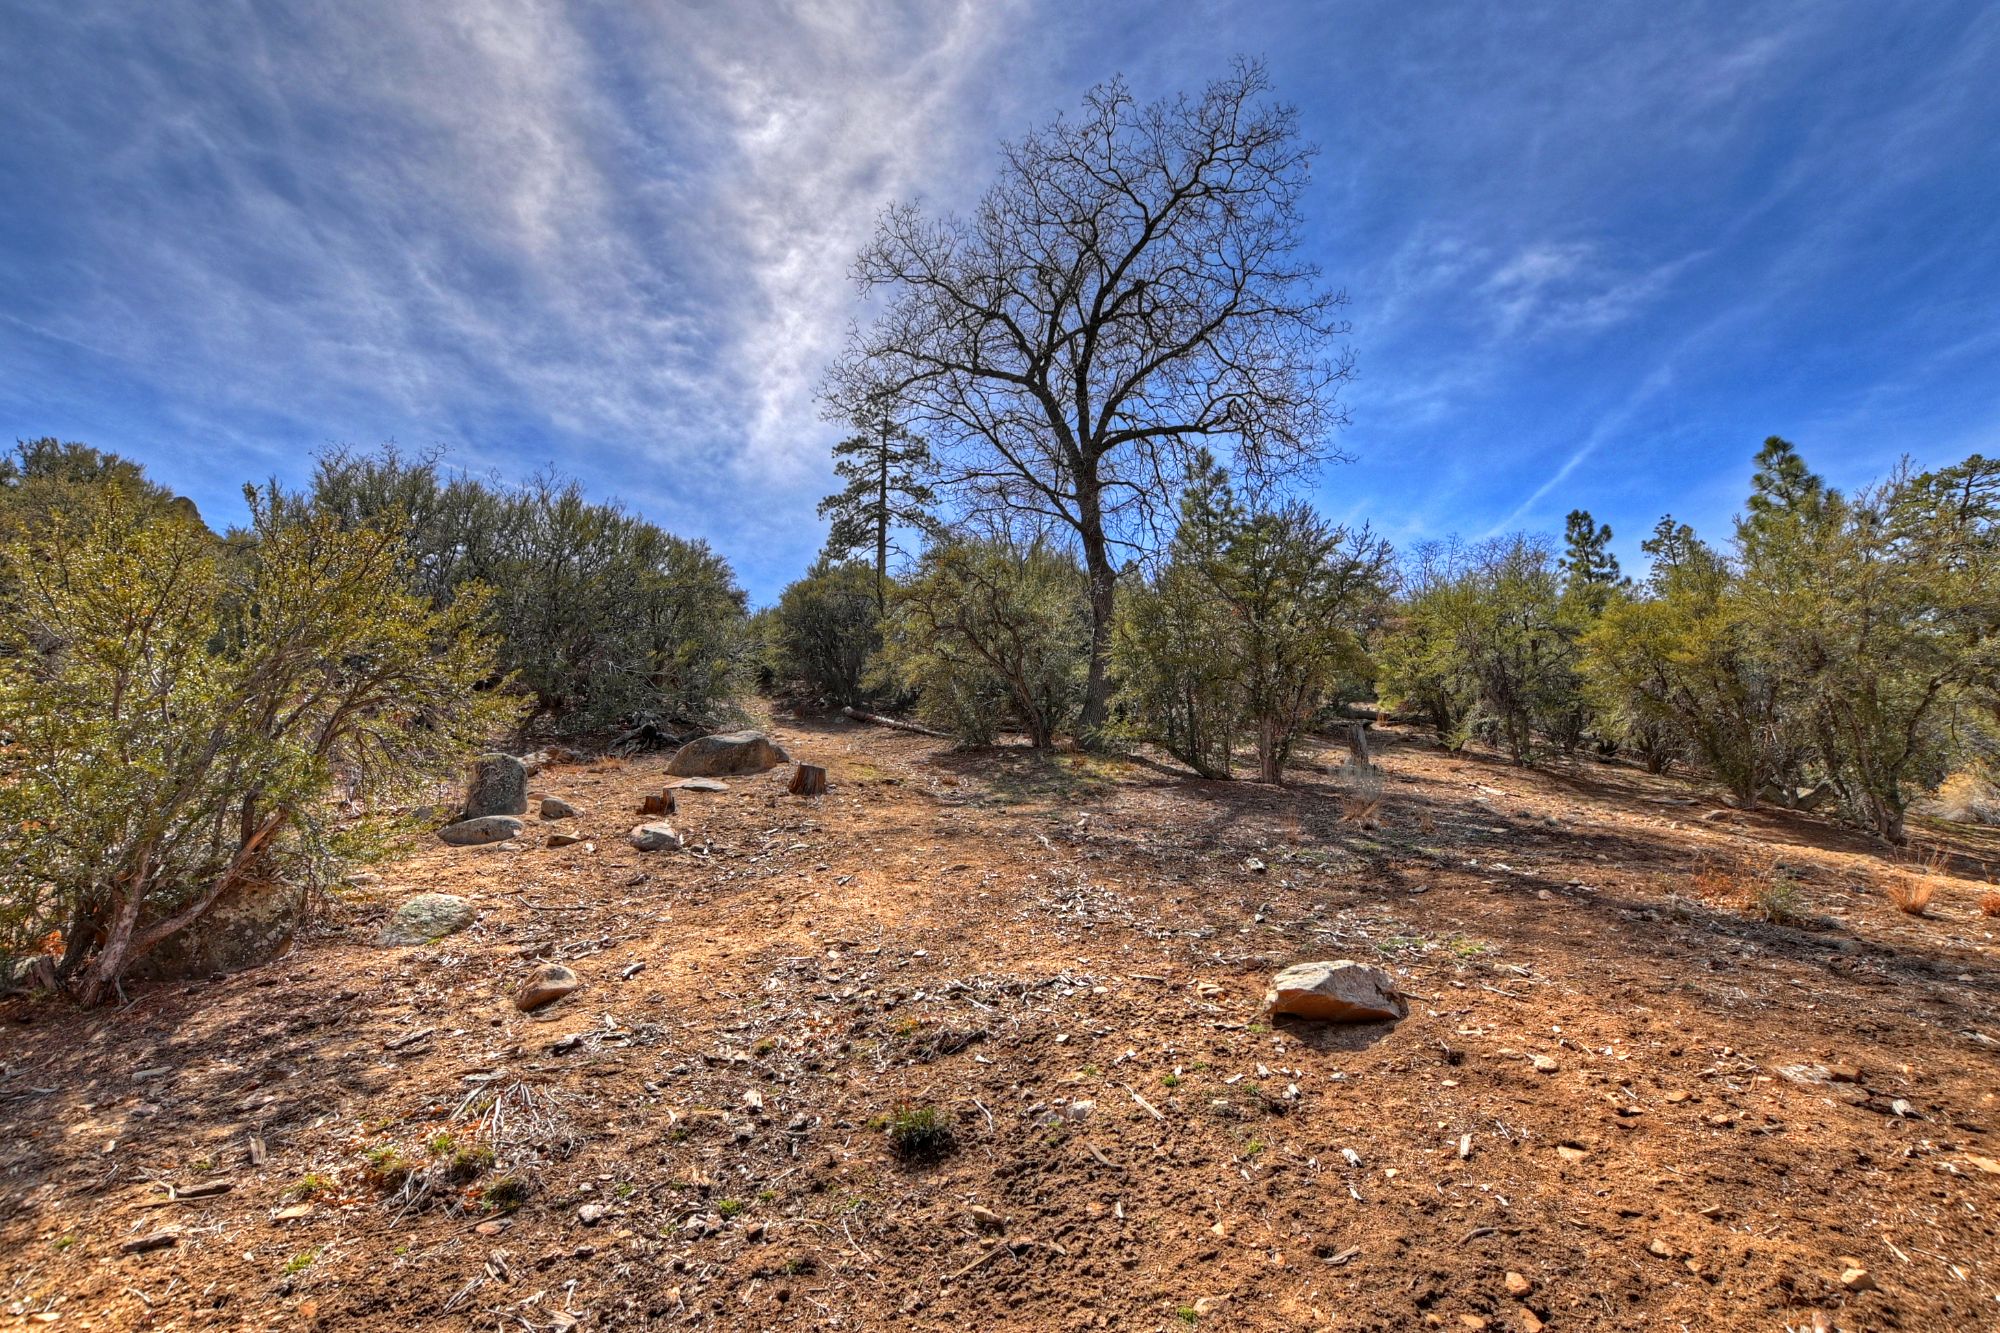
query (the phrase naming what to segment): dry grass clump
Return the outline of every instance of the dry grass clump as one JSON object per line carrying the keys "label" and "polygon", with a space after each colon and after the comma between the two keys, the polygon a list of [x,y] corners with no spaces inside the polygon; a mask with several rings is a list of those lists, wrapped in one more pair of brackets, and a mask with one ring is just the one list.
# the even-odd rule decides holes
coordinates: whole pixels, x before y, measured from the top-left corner
{"label": "dry grass clump", "polygon": [[1978,900],[1978,907],[1983,917],[1990,918],[2000,918],[2000,891],[1988,891]]}
{"label": "dry grass clump", "polygon": [[1693,871],[1691,887],[1696,897],[1712,905],[1735,908],[1773,924],[1793,924],[1805,918],[1805,907],[1798,884],[1769,852],[1745,852],[1737,855],[1704,859]]}
{"label": "dry grass clump", "polygon": [[1920,917],[1925,915],[1936,890],[1936,882],[1930,878],[1908,875],[1900,875],[1890,880],[1885,887],[1887,895],[1898,910],[1906,914]]}
{"label": "dry grass clump", "polygon": [[1378,826],[1383,808],[1384,781],[1380,771],[1372,767],[1360,767],[1350,761],[1340,772],[1343,793],[1340,804],[1342,820],[1371,828]]}

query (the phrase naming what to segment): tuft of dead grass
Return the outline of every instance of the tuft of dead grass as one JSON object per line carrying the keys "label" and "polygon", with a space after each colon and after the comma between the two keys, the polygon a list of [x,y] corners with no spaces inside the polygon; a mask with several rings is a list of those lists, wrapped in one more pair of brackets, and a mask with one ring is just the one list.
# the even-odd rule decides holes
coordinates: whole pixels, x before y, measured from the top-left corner
{"label": "tuft of dead grass", "polygon": [[1901,875],[1889,880],[1885,887],[1886,894],[1899,911],[1912,916],[1924,916],[1935,894],[1937,886],[1936,881],[1927,877],[1911,875]]}
{"label": "tuft of dead grass", "polygon": [[1978,907],[1983,917],[1990,918],[2000,918],[2000,891],[1988,891],[1978,900]]}
{"label": "tuft of dead grass", "polygon": [[1776,925],[1796,924],[1806,916],[1805,907],[1798,884],[1770,852],[1749,851],[1709,858],[1697,864],[1690,881],[1694,896],[1712,905],[1736,909]]}

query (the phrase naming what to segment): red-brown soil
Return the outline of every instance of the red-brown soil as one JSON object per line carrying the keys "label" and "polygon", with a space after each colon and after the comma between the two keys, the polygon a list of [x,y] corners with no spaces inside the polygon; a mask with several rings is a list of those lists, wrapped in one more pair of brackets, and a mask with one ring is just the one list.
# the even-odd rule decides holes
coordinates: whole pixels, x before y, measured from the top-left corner
{"label": "red-brown soil", "polygon": [[[420,847],[333,903],[324,926],[280,962],[215,982],[133,987],[128,1007],[92,1012],[19,999],[0,1009],[0,1327],[111,1328],[1572,1329],[1968,1329],[2000,1327],[1999,922],[1979,916],[1979,848],[1963,840],[1926,918],[1899,914],[1882,889],[1899,871],[1872,846],[1798,814],[1725,812],[1685,785],[1594,762],[1528,773],[1387,730],[1378,818],[1332,752],[1312,751],[1290,789],[1192,780],[1167,765],[1005,749],[979,755],[856,723],[777,725],[791,753],[830,770],[825,799],[786,796],[787,767],[678,802],[692,851],[639,854],[622,840],[664,759],[556,766],[533,785],[577,803],[590,845],[495,848]],[[1261,1016],[1264,983],[1287,962],[1348,956],[1385,965],[1413,999],[1395,1027],[1326,1029]],[[371,941],[392,905],[417,889],[466,894],[481,912],[471,929],[423,948],[377,949]],[[958,1147],[933,1163],[898,1159],[884,1123],[935,1106]],[[1758,920],[1736,867],[1776,861],[1805,924]],[[534,1016],[509,1003],[523,976],[550,958],[579,972],[583,988]],[[172,1246],[123,1254],[121,1242],[164,1232]],[[208,1182],[227,1192],[161,1203]]]}

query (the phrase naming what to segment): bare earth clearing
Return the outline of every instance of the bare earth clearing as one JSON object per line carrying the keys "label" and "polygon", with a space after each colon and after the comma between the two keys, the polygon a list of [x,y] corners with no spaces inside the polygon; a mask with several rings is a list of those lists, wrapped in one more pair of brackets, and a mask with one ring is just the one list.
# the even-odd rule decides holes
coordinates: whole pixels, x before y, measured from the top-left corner
{"label": "bare earth clearing", "polygon": [[[1380,826],[1344,818],[1337,753],[1315,754],[1290,790],[1194,781],[1164,766],[1005,749],[981,756],[858,724],[777,725],[792,755],[829,768],[827,798],[785,796],[787,767],[679,799],[690,852],[639,854],[622,840],[665,758],[557,766],[532,786],[576,803],[589,846],[515,845],[419,849],[337,904],[328,927],[276,964],[210,984],[137,987],[118,1013],[15,1001],[0,1010],[0,1326],[83,1328],[581,1328],[1964,1329],[2000,1327],[1998,922],[1979,917],[1976,863],[1962,858],[1923,920],[1898,914],[1880,890],[1888,863],[1864,844],[1799,815],[1720,816],[1686,786],[1610,765],[1526,773],[1387,730]],[[1410,1019],[1386,1030],[1263,1023],[1258,1006],[1269,975],[1291,961],[1345,956],[1388,966],[1413,997]],[[1813,924],[1778,927],[1696,894],[1697,864],[1761,847],[1792,869]],[[466,894],[481,912],[471,929],[426,947],[375,948],[386,912],[419,889]],[[881,1126],[898,1107],[941,1107],[959,1150],[935,1164],[899,1161]],[[534,1016],[509,1003],[522,978],[545,958],[575,968],[584,987]],[[166,1233],[173,1245],[126,1254],[125,1241]]]}

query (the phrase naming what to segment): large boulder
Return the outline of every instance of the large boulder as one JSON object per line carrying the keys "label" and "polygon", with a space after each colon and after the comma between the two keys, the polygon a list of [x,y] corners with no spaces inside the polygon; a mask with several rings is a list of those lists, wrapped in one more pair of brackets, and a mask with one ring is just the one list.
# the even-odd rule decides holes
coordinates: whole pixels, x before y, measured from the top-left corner
{"label": "large boulder", "polygon": [[669,776],[686,777],[757,773],[790,761],[783,749],[761,732],[743,731],[700,737],[683,745],[668,764],[666,771]]}
{"label": "large boulder", "polygon": [[454,895],[438,893],[428,893],[415,896],[400,905],[378,937],[378,944],[388,948],[427,943],[463,929],[473,921],[476,911],[468,900]]}
{"label": "large boulder", "polygon": [[445,843],[456,846],[479,846],[503,841],[518,836],[524,828],[522,821],[510,816],[490,815],[463,820],[439,830],[437,836]]}
{"label": "large boulder", "polygon": [[468,773],[467,792],[460,819],[471,820],[487,816],[524,814],[527,809],[527,791],[528,769],[519,758],[497,752],[477,756]]}
{"label": "large boulder", "polygon": [[172,981],[204,978],[219,973],[231,973],[266,963],[287,952],[304,911],[306,895],[301,885],[243,879],[224,891],[196,923],[161,942],[135,968],[133,974],[144,980]]}
{"label": "large boulder", "polygon": [[1388,973],[1379,968],[1347,960],[1298,963],[1276,974],[1265,1000],[1270,1015],[1292,1015],[1311,1020],[1348,1023],[1396,1021],[1408,1016],[1408,1003]]}

